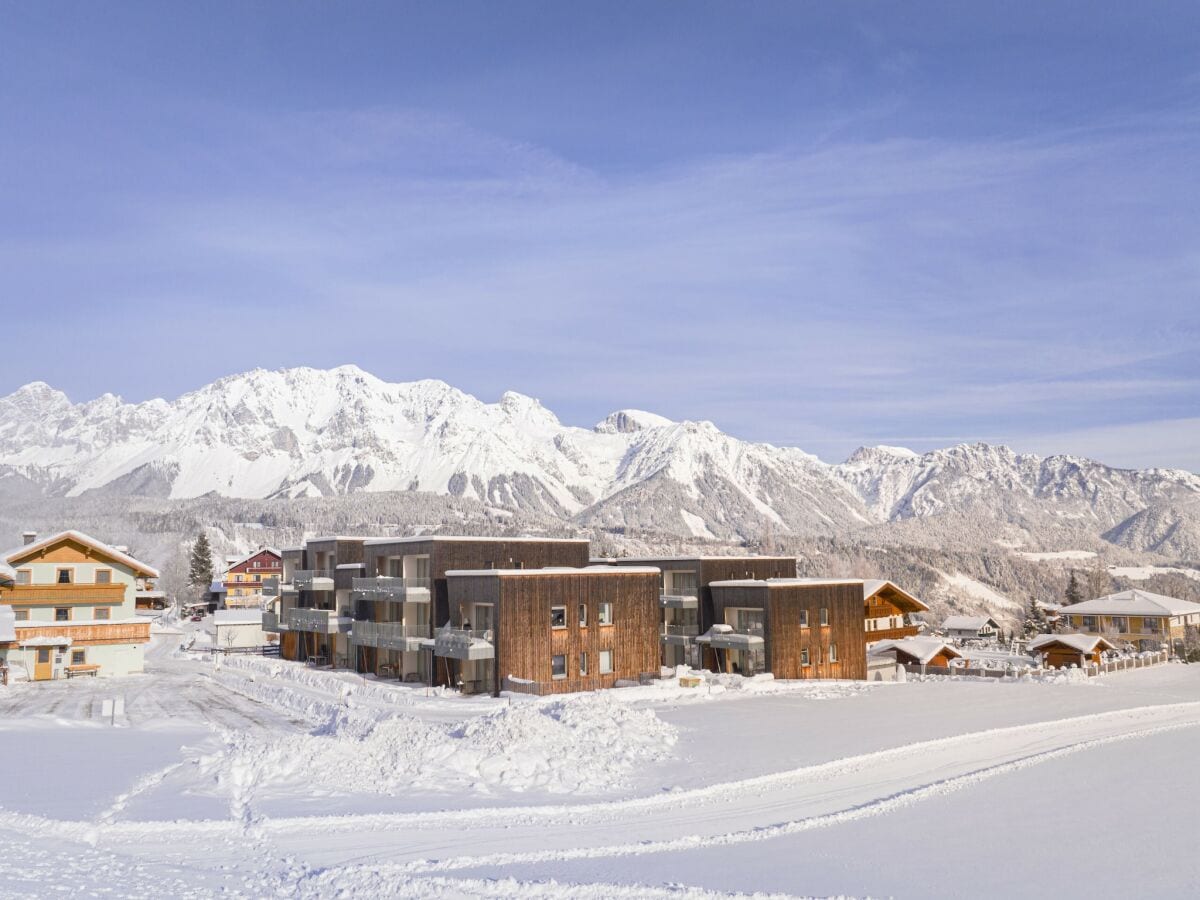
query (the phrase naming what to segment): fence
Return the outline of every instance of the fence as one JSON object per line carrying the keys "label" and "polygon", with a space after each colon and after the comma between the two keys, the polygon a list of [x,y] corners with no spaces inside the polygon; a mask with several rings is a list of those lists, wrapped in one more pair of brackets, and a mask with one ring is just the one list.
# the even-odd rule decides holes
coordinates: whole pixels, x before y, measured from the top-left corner
{"label": "fence", "polygon": [[[553,694],[595,691],[604,686],[595,679],[561,679],[548,682],[537,682],[510,676],[503,677],[502,689],[510,692],[538,696],[544,696]],[[636,682],[629,680],[617,680],[611,687],[618,688],[650,684],[661,676],[655,673],[641,673]]]}
{"label": "fence", "polygon": [[261,655],[265,657],[276,657],[280,656],[280,645],[277,643],[251,647],[215,647],[214,650],[223,654],[257,655]]}
{"label": "fence", "polygon": [[1165,664],[1170,658],[1165,651],[1141,653],[1132,657],[1125,657],[1100,663],[1090,663],[1080,668],[1073,666],[1069,668],[1045,668],[1030,666],[1021,667],[1005,664],[995,668],[981,667],[953,667],[913,664],[904,664],[905,672],[913,674],[995,678],[1014,677],[1029,677],[1067,670],[1077,670],[1089,677]]}

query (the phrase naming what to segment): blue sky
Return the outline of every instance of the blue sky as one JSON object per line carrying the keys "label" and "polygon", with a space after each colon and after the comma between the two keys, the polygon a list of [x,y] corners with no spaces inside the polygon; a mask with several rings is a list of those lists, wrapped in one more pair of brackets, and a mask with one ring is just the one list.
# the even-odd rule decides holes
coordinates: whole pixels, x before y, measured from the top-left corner
{"label": "blue sky", "polygon": [[1196,4],[582,3],[0,4],[0,303],[5,311],[0,393],[40,378],[82,401],[109,390],[131,400],[175,395],[247,368],[355,363],[390,381],[437,377],[491,401],[509,388],[538,397],[568,423],[589,425],[617,407],[641,407],[675,418],[708,419],[740,437],[799,446],[834,461],[861,444],[890,443],[924,449],[972,439],[1004,442],[1024,451],[1085,453],[1115,464],[1200,467],[1200,8]]}

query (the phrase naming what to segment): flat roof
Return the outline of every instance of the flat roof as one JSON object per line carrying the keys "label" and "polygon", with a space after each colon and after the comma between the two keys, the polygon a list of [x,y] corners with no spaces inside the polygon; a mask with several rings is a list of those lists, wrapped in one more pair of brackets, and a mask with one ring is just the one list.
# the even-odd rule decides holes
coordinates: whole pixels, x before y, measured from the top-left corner
{"label": "flat roof", "polygon": [[377,545],[440,541],[526,542],[555,543],[589,543],[589,538],[555,538],[531,536],[477,536],[433,535],[417,535],[411,536],[384,538],[372,538],[364,540],[366,545]]}
{"label": "flat roof", "polygon": [[605,575],[630,574],[660,574],[661,570],[655,567],[643,566],[636,567],[589,566],[585,567],[554,567],[519,569],[482,569],[450,570],[446,572],[447,577],[462,576],[498,576],[558,575],[567,574],[590,575],[596,574]]}
{"label": "flat roof", "polygon": [[697,562],[720,561],[753,560],[764,560],[796,562],[796,558],[787,556],[737,555],[723,555],[719,556],[705,555],[693,556],[652,556],[630,557],[595,557],[589,561],[594,564],[622,564],[626,562],[637,563],[644,563],[653,561],[666,562]]}
{"label": "flat roof", "polygon": [[791,578],[743,579],[716,581],[710,583],[710,587],[773,587],[796,586],[843,585],[850,585],[863,586],[863,579],[794,577]]}

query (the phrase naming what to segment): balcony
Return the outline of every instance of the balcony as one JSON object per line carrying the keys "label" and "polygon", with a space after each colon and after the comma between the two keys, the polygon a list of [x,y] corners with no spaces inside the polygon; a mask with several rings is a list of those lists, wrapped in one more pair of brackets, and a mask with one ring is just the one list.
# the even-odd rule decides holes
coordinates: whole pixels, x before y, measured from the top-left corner
{"label": "balcony", "polygon": [[660,638],[663,643],[684,646],[690,645],[700,635],[698,622],[690,624],[660,624]]}
{"label": "balcony", "polygon": [[709,644],[712,648],[717,649],[752,651],[764,649],[765,644],[763,627],[759,625],[748,626],[744,631],[735,631],[731,626],[717,624],[704,634],[696,638],[696,642]]}
{"label": "balcony", "polygon": [[493,630],[469,630],[445,627],[437,631],[434,638],[422,641],[422,646],[427,649],[432,649],[436,656],[468,661],[490,659],[495,658],[494,635]]}
{"label": "balcony", "polygon": [[263,596],[268,597],[279,597],[281,590],[280,579],[274,576],[264,579],[261,583],[261,588]]}
{"label": "balcony", "polygon": [[333,573],[328,570],[295,570],[293,578],[293,584],[297,590],[310,591],[334,591]]}
{"label": "balcony", "polygon": [[306,608],[291,608],[286,611],[284,619],[287,630],[308,632],[324,634],[331,634],[349,631],[353,621],[349,616],[339,616],[338,611]]}
{"label": "balcony", "polygon": [[360,601],[402,603],[431,603],[430,578],[411,578],[379,576],[368,578],[353,578],[351,600]]}
{"label": "balcony", "polygon": [[386,622],[356,621],[352,627],[351,636],[354,643],[360,646],[375,647],[381,649],[409,652],[421,650],[423,646],[422,642],[429,640],[430,631],[428,625],[413,625],[400,623]]}
{"label": "balcony", "polygon": [[265,632],[278,633],[289,630],[286,625],[281,624],[278,614],[268,611],[264,611],[262,615],[262,630]]}
{"label": "balcony", "polygon": [[669,594],[665,593],[660,595],[660,603],[663,609],[679,609],[694,610],[698,608],[698,599],[695,595],[673,594]]}

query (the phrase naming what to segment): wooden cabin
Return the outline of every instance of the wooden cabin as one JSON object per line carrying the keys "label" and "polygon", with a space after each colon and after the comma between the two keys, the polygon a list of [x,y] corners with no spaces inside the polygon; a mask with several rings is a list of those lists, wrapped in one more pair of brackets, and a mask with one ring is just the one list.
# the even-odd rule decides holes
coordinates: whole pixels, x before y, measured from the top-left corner
{"label": "wooden cabin", "polygon": [[1073,666],[1081,667],[1101,663],[1103,651],[1115,649],[1114,645],[1104,638],[1096,635],[1076,634],[1051,634],[1038,636],[1028,643],[1028,651],[1041,657],[1045,666],[1049,668],[1069,668]]}
{"label": "wooden cabin", "polygon": [[873,645],[868,653],[873,656],[885,656],[893,658],[898,664],[943,667],[948,667],[951,660],[961,658],[962,654],[951,645],[938,638],[932,637],[908,637],[897,639],[888,639]]}
{"label": "wooden cabin", "polygon": [[706,665],[717,670],[749,675],[767,671],[782,679],[866,679],[866,644],[863,613],[863,580],[853,579],[790,578],[720,580],[711,584],[716,623],[697,640],[705,646]]}
{"label": "wooden cabin", "polygon": [[592,565],[635,566],[650,566],[661,570],[660,597],[661,615],[660,628],[661,664],[668,667],[683,665],[699,668],[703,666],[702,649],[696,639],[714,625],[711,584],[716,581],[739,579],[761,579],[795,577],[797,561],[792,557],[746,556],[661,556],[644,557],[593,558]]}
{"label": "wooden cabin", "polygon": [[600,567],[576,568],[453,570],[446,572],[451,621],[427,642],[435,657],[438,681],[460,686],[465,693],[497,693],[504,688],[542,694],[611,688],[619,680],[633,681],[659,672],[659,570],[651,567]]}

